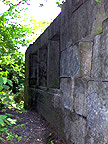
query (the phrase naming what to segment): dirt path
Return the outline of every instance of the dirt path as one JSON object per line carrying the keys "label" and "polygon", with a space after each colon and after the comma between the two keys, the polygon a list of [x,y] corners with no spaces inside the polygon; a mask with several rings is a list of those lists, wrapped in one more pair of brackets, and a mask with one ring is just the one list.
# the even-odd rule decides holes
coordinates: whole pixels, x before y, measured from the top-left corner
{"label": "dirt path", "polygon": [[[33,111],[28,111],[28,112],[24,114],[22,113],[18,113],[15,111],[7,110],[8,113],[13,114],[13,116],[16,120],[17,118],[17,125],[21,124],[25,124],[23,129],[20,127],[19,127],[14,130],[13,130],[15,134],[17,134],[22,137],[20,142],[18,142],[18,140],[14,138],[12,141],[6,141],[3,143],[2,144],[63,144],[63,140],[52,130],[53,131],[50,131],[48,122],[45,121],[37,112]],[[3,137],[5,138],[4,134]],[[1,142],[0,143],[1,144]]]}

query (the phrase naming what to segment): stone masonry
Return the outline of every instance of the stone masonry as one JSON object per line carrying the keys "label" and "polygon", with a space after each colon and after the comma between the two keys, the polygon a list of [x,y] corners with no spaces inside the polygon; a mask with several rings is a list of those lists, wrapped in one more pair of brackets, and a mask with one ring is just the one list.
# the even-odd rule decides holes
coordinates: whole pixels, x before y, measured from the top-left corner
{"label": "stone masonry", "polygon": [[63,5],[61,14],[57,17],[45,31],[33,44],[29,46],[26,52],[26,62],[25,85],[25,108],[33,108],[41,114],[48,121],[49,121],[52,127],[55,128],[58,133],[64,140],[66,144],[108,144],[108,0],[100,0],[97,2],[94,0],[67,0]]}

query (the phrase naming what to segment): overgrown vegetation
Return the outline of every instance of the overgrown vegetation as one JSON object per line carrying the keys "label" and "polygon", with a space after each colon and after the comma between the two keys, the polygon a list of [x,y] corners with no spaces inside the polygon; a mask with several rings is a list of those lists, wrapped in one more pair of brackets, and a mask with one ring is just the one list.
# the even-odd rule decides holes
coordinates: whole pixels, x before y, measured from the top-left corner
{"label": "overgrown vegetation", "polygon": [[[11,140],[15,137],[16,139],[17,137],[19,142],[22,138],[10,131],[8,127],[17,128],[16,124],[17,120],[12,118],[12,115],[9,115],[6,111],[7,107],[9,109],[15,110],[18,112],[26,112],[23,107],[24,103],[24,79],[25,67],[24,54],[20,53],[19,51],[20,47],[26,46],[26,48],[29,44],[29,43],[36,39],[45,29],[50,23],[49,22],[39,21],[34,20],[32,16],[31,19],[31,26],[30,24],[24,25],[23,22],[26,21],[26,18],[23,18],[21,12],[26,10],[26,6],[28,5],[29,0],[1,0],[2,4],[4,4],[8,9],[4,12],[0,13],[0,141],[4,141],[3,137],[1,136],[6,135],[7,140]],[[23,124],[19,126],[23,127]],[[57,4],[61,4],[60,2]]]}
{"label": "overgrown vegetation", "polygon": [[[0,14],[0,138],[3,142],[4,141],[2,135],[6,135],[7,140],[11,140],[15,137],[16,138],[18,138],[18,142],[22,138],[15,134],[11,131],[10,131],[8,127],[12,126],[12,127],[16,126],[16,121],[18,120],[12,119],[12,116],[6,113],[6,108],[12,109],[13,110],[17,110],[17,112],[26,112],[23,107],[24,101],[24,77],[25,67],[24,56],[23,54],[19,52],[19,48],[25,46],[29,46],[27,45],[31,42],[30,38],[34,39],[30,36],[37,30],[35,26],[31,29],[30,25],[25,25],[21,22],[26,20],[21,16],[21,12],[24,10],[23,5],[25,6],[26,5],[28,1],[26,0],[2,0],[2,3],[8,7],[8,8],[5,12],[1,13]],[[36,25],[35,21],[31,20],[32,25]]]}

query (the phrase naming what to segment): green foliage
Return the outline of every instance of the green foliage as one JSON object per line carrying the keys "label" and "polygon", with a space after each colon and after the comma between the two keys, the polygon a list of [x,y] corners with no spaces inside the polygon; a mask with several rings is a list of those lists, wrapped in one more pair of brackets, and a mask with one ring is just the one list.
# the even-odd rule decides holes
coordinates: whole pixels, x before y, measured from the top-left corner
{"label": "green foliage", "polygon": [[52,133],[50,133],[48,137],[48,139],[47,144],[56,144],[56,143],[53,137]]}
{"label": "green foliage", "polygon": [[65,1],[66,0],[57,0],[56,3],[58,6],[59,7],[61,8],[63,4]]}
{"label": "green foliage", "polygon": [[[0,101],[1,99],[0,104],[1,102],[0,109],[0,114],[1,112],[0,117],[0,135],[2,134],[3,136],[3,134],[7,135],[7,140],[12,140],[14,137],[18,139],[19,143],[22,137],[20,137],[16,134],[14,134],[10,129],[9,131],[8,126],[11,126],[16,125],[17,120],[10,117],[12,117],[13,116],[7,113],[5,113],[5,109],[3,109],[2,104],[3,103],[4,105],[3,106],[10,108],[14,110],[15,109],[17,109],[17,112],[23,112],[23,113],[27,111],[25,109],[24,111],[23,105],[23,101],[20,101],[20,103],[16,103],[14,100],[15,94],[11,93],[13,92],[9,90],[9,87],[8,90],[6,86],[7,82],[11,87],[13,85],[11,80],[8,79],[3,77],[0,77],[0,87],[2,87],[2,89],[0,91]],[[0,140],[4,141],[5,140],[1,137],[0,136]],[[21,92],[18,92],[21,94],[23,91],[23,89],[21,89]],[[21,125],[18,125],[21,126],[23,128],[24,125],[22,123]],[[16,129],[18,126],[15,126]],[[4,115],[2,114],[3,112],[4,114]]]}
{"label": "green foliage", "polygon": [[36,40],[44,31],[50,24],[50,22],[41,21],[40,19],[40,21],[36,21],[33,17],[31,17],[31,21],[32,31],[32,37],[31,35],[32,40]]}
{"label": "green foliage", "polygon": [[[22,24],[22,21],[26,21],[26,19],[22,16],[21,12],[26,9],[22,8],[27,6],[24,5],[27,4],[27,0],[2,0],[2,1],[8,8],[6,11],[0,14],[0,140],[4,141],[2,137],[1,138],[1,134],[5,134],[7,139],[8,140],[12,140],[13,138],[17,138],[20,143],[22,137],[20,137],[16,134],[9,130],[9,127],[17,128],[16,122],[18,122],[16,120],[12,118],[12,116],[5,112],[4,106],[6,109],[6,107],[10,109],[15,110],[18,112],[23,113],[27,111],[23,108],[24,106],[24,85],[23,87],[25,68],[24,55],[18,51],[20,47],[27,46],[32,41],[29,39],[36,39],[35,35],[39,36],[45,29],[50,23],[44,22],[45,21],[40,21],[38,22],[31,17],[31,26]],[[23,128],[22,124],[20,126]]]}
{"label": "green foliage", "polygon": [[[20,6],[21,2],[25,2],[25,0],[20,1],[17,3],[14,2],[16,1],[10,0],[12,1],[3,0],[3,3],[7,5],[8,5],[9,9],[5,12],[0,14],[0,32],[1,30],[0,37],[0,77],[5,77],[13,81],[13,85],[14,86],[10,85],[10,90],[11,88],[13,92],[16,93],[21,86],[22,88],[24,77],[24,68],[25,70],[24,63],[24,55],[17,51],[22,46],[27,46],[27,44],[31,41],[27,40],[26,35],[28,36],[31,32],[30,27],[29,29],[27,25],[24,25],[20,24],[21,15],[20,17],[19,15],[21,11]],[[12,3],[13,1],[14,3]],[[27,33],[29,34],[26,34]]]}
{"label": "green foliage", "polygon": [[3,55],[1,56],[0,67],[0,76],[5,77],[11,80],[12,80],[13,84],[13,86],[11,86],[12,91],[15,93],[17,92],[20,87],[22,87],[24,79],[24,75],[25,69],[23,58],[23,54],[22,54],[15,50],[14,53],[10,53],[10,55],[4,56]]}
{"label": "green foliage", "polygon": [[[26,25],[20,24],[21,15],[20,14],[23,8],[19,7],[22,2],[26,2],[26,0],[18,1],[20,2],[13,0],[2,0],[3,3],[8,6],[8,10],[0,14],[0,135],[3,134],[7,135],[7,140],[11,140],[15,137],[18,138],[18,141],[22,140],[20,139],[22,138],[18,136],[8,129],[9,126],[13,126],[16,125],[16,120],[11,118],[11,116],[9,114],[5,113],[5,111],[4,107],[6,107],[10,108],[14,110],[17,109],[17,112],[26,112],[23,107],[24,102],[23,99],[23,95],[24,87],[23,89],[24,73],[25,69],[24,62],[24,55],[17,51],[22,46],[28,46],[29,41],[26,36],[28,36],[31,32],[31,28]],[[18,104],[17,102],[19,101],[15,101],[16,97],[16,92],[17,94],[17,98],[20,94],[20,99],[21,99]],[[1,136],[0,138],[3,142],[3,138]]]}
{"label": "green foliage", "polygon": [[[21,141],[21,137],[16,134],[11,131],[13,130],[9,130],[8,127],[9,125],[11,129],[11,127],[15,128],[18,128],[18,126],[17,126],[13,126],[17,124],[17,122],[16,124],[17,120],[9,117],[10,116],[7,112],[5,115],[0,115],[0,136],[2,134],[3,136],[3,134],[7,135],[6,139],[8,140],[6,141],[11,140],[12,142],[13,138],[17,138],[19,143],[20,139]],[[5,141],[1,136],[0,139],[3,141]],[[22,125],[18,125],[21,127],[24,127]],[[11,116],[12,118],[12,115]]]}
{"label": "green foliage", "polygon": [[20,91],[16,93],[14,97],[14,99],[16,103],[21,103],[19,102],[24,101],[24,87],[23,87],[18,90]]}

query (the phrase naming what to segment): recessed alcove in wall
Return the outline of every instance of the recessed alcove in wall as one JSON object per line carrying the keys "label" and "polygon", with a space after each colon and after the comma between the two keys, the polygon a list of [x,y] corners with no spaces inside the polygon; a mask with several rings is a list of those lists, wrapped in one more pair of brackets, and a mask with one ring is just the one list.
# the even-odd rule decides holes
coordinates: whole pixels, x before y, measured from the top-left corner
{"label": "recessed alcove in wall", "polygon": [[47,86],[51,88],[59,88],[60,86],[59,82],[60,72],[59,73],[60,69],[59,71],[60,67],[60,37],[58,33],[57,35],[55,35],[50,41],[49,39],[48,48],[48,63],[47,76],[48,74],[47,82]]}
{"label": "recessed alcove in wall", "polygon": [[30,86],[35,85],[37,84],[37,53],[33,53],[35,54],[30,54],[29,59],[29,85],[32,85]]}
{"label": "recessed alcove in wall", "polygon": [[48,56],[47,45],[44,45],[43,47],[39,49],[39,86],[42,86],[47,87],[47,58]]}

